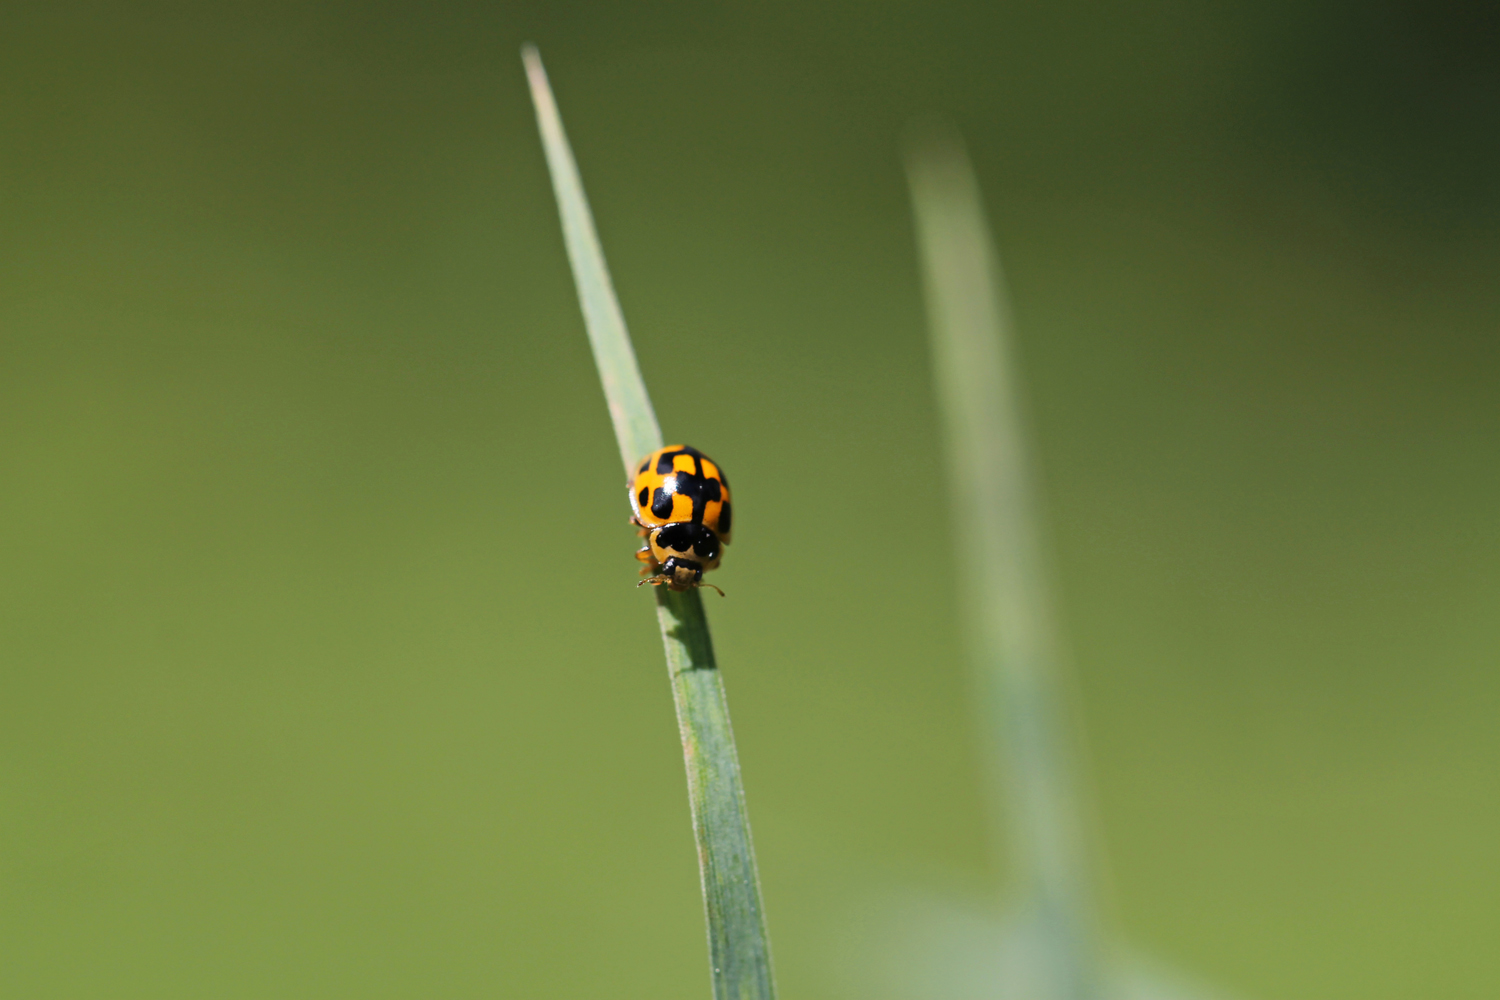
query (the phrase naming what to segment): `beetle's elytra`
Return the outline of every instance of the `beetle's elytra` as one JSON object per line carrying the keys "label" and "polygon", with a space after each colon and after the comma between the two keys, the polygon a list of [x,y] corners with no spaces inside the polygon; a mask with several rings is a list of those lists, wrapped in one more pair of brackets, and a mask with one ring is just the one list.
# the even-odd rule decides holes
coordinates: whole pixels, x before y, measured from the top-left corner
{"label": "beetle's elytra", "polygon": [[665,585],[676,592],[703,586],[702,573],[719,567],[723,547],[731,541],[732,507],[729,486],[721,467],[696,449],[683,445],[669,445],[640,460],[629,487],[633,518],[646,542],[636,557],[646,564],[642,584]]}

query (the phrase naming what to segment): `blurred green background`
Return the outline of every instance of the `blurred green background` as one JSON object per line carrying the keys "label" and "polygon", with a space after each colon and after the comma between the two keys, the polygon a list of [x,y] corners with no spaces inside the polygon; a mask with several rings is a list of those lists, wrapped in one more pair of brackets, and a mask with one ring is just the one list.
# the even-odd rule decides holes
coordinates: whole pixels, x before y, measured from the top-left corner
{"label": "blurred green background", "polygon": [[[621,474],[573,292],[516,50],[534,39],[547,61],[667,438],[703,447],[734,477],[738,528],[710,608],[740,744],[784,997],[854,998],[888,916],[920,897],[998,911],[1005,878],[987,844],[966,670],[958,656],[920,290],[898,149],[910,120],[941,116],[967,135],[1009,271],[1113,924],[1154,957],[1245,998],[1488,998],[1500,993],[1500,675],[1500,347],[1500,30],[1485,3],[1241,3],[61,4],[9,9],[0,42],[0,672],[0,994],[11,997],[706,997],[706,952],[679,747],[649,597],[636,589]],[[830,546],[825,577],[794,578],[783,556],[813,536]]]}

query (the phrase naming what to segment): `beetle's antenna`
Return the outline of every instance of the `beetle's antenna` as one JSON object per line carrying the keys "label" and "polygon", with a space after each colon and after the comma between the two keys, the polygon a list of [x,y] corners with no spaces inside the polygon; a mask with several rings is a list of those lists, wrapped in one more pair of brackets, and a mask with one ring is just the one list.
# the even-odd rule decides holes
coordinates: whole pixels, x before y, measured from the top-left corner
{"label": "beetle's antenna", "polygon": [[725,596],[723,591],[720,588],[713,584],[699,581],[695,586],[702,587],[707,587],[715,590],[721,597]]}

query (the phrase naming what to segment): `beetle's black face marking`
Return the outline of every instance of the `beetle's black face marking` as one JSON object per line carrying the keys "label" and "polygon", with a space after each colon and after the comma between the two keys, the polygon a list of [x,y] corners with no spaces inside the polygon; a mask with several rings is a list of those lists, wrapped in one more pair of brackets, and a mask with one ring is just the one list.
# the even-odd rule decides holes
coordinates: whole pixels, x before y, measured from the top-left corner
{"label": "beetle's black face marking", "polygon": [[[718,531],[727,537],[732,532],[732,504],[726,501],[722,504],[718,521]],[[727,487],[727,480],[724,485]]]}
{"label": "beetle's black face marking", "polygon": [[701,580],[703,570],[701,563],[670,556],[662,566],[661,576],[672,579],[675,589],[684,586],[689,586]]}
{"label": "beetle's black face marking", "polygon": [[645,507],[649,498],[649,489],[646,487],[642,487],[637,496],[638,506]]}

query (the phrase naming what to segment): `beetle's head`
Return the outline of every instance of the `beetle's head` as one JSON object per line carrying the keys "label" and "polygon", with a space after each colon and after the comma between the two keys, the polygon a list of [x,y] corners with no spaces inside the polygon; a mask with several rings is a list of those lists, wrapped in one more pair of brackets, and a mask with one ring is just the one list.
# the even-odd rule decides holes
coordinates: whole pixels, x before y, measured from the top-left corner
{"label": "beetle's head", "polygon": [[701,586],[713,586],[701,583],[703,572],[718,567],[721,556],[721,545],[715,533],[701,524],[687,523],[673,523],[654,529],[648,537],[651,555],[660,568],[658,573],[642,583],[667,586],[673,591],[684,591]]}

